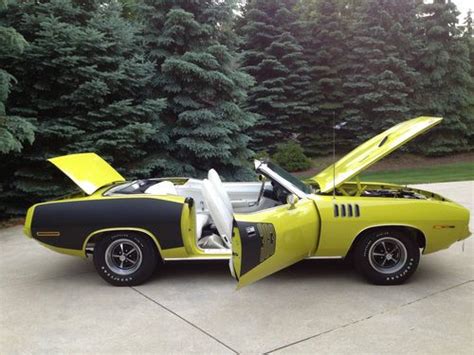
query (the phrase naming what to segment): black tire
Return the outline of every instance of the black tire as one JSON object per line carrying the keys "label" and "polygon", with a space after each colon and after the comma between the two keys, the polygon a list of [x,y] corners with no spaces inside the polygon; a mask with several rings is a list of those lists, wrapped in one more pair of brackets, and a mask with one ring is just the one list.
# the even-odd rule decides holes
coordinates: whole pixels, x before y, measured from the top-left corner
{"label": "black tire", "polygon": [[405,283],[415,271],[419,263],[420,255],[420,250],[415,239],[411,236],[398,229],[379,229],[365,235],[357,244],[354,250],[354,260],[355,266],[360,273],[370,282],[377,285],[395,285]]}
{"label": "black tire", "polygon": [[107,282],[115,286],[135,286],[144,283],[152,276],[156,269],[159,259],[159,254],[153,241],[149,238],[138,233],[124,232],[118,232],[115,234],[110,234],[99,239],[95,246],[93,254],[93,259],[95,267],[99,275]]}

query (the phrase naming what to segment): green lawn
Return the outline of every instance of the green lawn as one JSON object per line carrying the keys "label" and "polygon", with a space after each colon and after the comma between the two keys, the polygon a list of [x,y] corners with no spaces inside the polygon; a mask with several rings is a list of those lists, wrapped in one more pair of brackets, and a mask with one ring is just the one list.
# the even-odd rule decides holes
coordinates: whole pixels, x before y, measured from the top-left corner
{"label": "green lawn", "polygon": [[474,180],[474,162],[463,162],[461,163],[445,164],[437,166],[395,170],[397,171],[382,171],[362,173],[361,176],[361,180],[370,181],[375,181],[388,182],[400,184],[430,183],[439,182],[459,181],[468,180]]}

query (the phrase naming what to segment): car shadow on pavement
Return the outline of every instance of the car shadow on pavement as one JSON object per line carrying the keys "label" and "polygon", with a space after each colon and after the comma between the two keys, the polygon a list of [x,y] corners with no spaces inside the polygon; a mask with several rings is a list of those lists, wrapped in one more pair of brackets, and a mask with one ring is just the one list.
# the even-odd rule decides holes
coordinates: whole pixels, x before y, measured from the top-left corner
{"label": "car shadow on pavement", "polygon": [[[229,270],[228,261],[217,260],[215,261],[169,261],[159,267],[157,272],[151,282],[174,280],[175,281],[189,279],[213,279],[213,281],[222,280],[228,281],[231,276]],[[280,279],[297,280],[303,281],[309,278],[313,279],[322,278],[345,278],[349,275],[358,277],[353,267],[349,262],[342,260],[303,260],[268,277],[275,277]]]}
{"label": "car shadow on pavement", "polygon": [[[292,283],[302,282],[335,281],[333,282],[346,281],[353,283],[367,282],[358,273],[351,262],[347,260],[333,259],[307,259],[299,262],[274,274],[267,277],[268,279],[280,282]],[[231,277],[228,265],[228,261],[216,260],[214,261],[181,261],[167,262],[161,266],[149,283],[162,283],[184,281],[211,281],[214,283],[224,282],[222,283],[235,282]],[[434,260],[422,260],[418,270],[406,284],[417,283],[429,283],[437,279],[442,279],[450,276],[451,272]]]}
{"label": "car shadow on pavement", "polygon": [[[336,281],[364,282],[362,277],[358,274],[350,261],[335,259],[307,259],[299,262],[276,273],[266,278],[270,280],[289,283],[298,282]],[[228,261],[224,260],[186,261],[169,261],[159,266],[157,272],[146,284],[185,282],[191,281],[221,283],[235,283],[230,274]],[[443,267],[436,258],[421,261],[419,268],[407,284],[414,282],[429,282],[434,279],[441,279],[453,276],[453,270]],[[62,275],[74,274],[95,273],[92,261],[78,260],[71,258],[62,258],[56,263],[60,265]],[[101,278],[97,277],[98,283]]]}

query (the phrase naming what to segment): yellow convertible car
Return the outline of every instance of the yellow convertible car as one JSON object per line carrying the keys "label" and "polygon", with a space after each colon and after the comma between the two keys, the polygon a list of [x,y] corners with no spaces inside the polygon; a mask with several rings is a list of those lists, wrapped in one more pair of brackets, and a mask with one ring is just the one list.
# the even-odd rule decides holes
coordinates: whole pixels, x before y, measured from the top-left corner
{"label": "yellow convertible car", "polygon": [[91,253],[98,274],[113,285],[136,285],[147,281],[160,263],[170,260],[188,260],[229,259],[231,273],[242,287],[306,258],[352,258],[358,270],[372,283],[386,285],[399,284],[407,280],[416,270],[421,254],[433,253],[469,236],[469,210],[433,192],[387,183],[362,182],[357,179],[359,173],[416,136],[439,123],[442,118],[419,117],[399,124],[372,138],[326,169],[304,183],[270,161],[255,161],[255,170],[259,177],[257,182],[222,182],[217,172],[212,169],[205,180],[189,178],[161,178],[127,181],[95,153],[74,154],[50,159],[52,163],[67,175],[82,189],[83,193],[63,199],[36,204],[28,210],[24,229],[25,234],[47,247],[61,253],[85,257]]}

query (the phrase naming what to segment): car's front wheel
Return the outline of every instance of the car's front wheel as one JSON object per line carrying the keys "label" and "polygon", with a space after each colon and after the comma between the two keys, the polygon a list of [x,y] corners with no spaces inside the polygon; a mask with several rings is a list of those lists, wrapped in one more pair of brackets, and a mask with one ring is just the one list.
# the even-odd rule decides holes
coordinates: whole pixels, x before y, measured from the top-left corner
{"label": "car's front wheel", "polygon": [[410,236],[397,229],[380,229],[369,233],[363,237],[357,244],[354,251],[354,258],[355,266],[364,277],[369,281],[375,284],[382,285],[391,285],[400,284],[406,281],[415,271],[418,265],[420,257],[420,251],[416,241]]}
{"label": "car's front wheel", "polygon": [[159,258],[154,243],[150,238],[134,233],[119,233],[101,237],[94,248],[93,259],[95,267],[100,276],[109,283],[116,286],[132,286],[141,284],[149,279],[153,274],[156,268]]}

